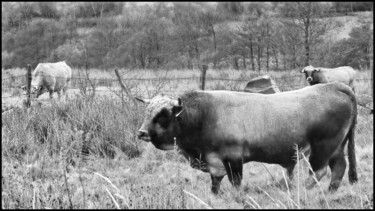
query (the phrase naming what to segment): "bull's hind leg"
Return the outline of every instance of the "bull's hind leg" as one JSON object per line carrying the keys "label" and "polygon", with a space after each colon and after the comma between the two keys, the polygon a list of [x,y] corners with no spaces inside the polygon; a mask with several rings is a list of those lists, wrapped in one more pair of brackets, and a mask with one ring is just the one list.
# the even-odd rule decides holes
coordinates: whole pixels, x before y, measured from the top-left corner
{"label": "bull's hind leg", "polygon": [[329,164],[330,168],[332,173],[331,180],[329,187],[329,190],[332,191],[336,191],[338,188],[341,182],[345,172],[346,167],[346,163],[344,153],[344,148],[345,144],[342,144],[338,150],[335,153],[331,159],[330,157]]}
{"label": "bull's hind leg", "polygon": [[[312,172],[310,168],[309,171],[309,177],[306,179],[305,184],[307,189],[311,189],[316,183],[316,181],[320,181],[320,180],[327,172],[327,166],[330,152],[329,154],[327,151],[324,147],[320,148],[315,148],[311,147],[311,154],[309,160],[310,166],[311,164]],[[315,180],[314,177],[314,172],[315,174]]]}
{"label": "bull's hind leg", "polygon": [[281,188],[282,189],[286,189],[287,187],[291,187],[291,181],[292,181],[294,176],[293,171],[295,167],[295,164],[292,164],[292,165],[284,167],[285,169],[286,176],[285,180],[284,177],[279,180],[276,184],[276,186]]}

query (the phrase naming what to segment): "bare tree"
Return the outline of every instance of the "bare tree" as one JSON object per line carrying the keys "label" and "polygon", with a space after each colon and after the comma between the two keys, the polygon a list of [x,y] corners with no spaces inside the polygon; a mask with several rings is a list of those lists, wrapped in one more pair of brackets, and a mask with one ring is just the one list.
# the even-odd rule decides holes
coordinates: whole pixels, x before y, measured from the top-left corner
{"label": "bare tree", "polygon": [[331,20],[325,15],[329,13],[323,12],[327,9],[326,5],[318,2],[287,2],[282,10],[287,18],[291,18],[289,21],[296,25],[303,37],[305,56],[303,65],[309,65],[311,58],[311,47],[326,33],[330,26]]}
{"label": "bare tree", "polygon": [[216,9],[208,7],[206,7],[206,11],[202,12],[200,19],[203,23],[204,27],[203,25],[204,30],[206,30],[208,35],[213,37],[212,38],[212,39],[214,51],[213,56],[214,54],[213,61],[213,68],[216,69],[217,61],[216,53],[217,55],[217,33],[215,29],[215,24],[221,21],[221,18],[217,12]]}

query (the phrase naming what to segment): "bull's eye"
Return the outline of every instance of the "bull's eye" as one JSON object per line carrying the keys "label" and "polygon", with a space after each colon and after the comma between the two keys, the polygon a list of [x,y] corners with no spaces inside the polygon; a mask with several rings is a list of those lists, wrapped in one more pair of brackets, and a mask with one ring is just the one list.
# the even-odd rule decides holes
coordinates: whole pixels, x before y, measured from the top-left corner
{"label": "bull's eye", "polygon": [[160,117],[157,121],[160,125],[161,127],[166,128],[168,127],[168,123],[169,123],[168,119],[164,117]]}
{"label": "bull's eye", "polygon": [[153,120],[154,123],[158,123],[161,127],[166,128],[168,127],[169,123],[169,118],[170,114],[168,110],[164,108],[165,109],[163,109],[157,114]]}

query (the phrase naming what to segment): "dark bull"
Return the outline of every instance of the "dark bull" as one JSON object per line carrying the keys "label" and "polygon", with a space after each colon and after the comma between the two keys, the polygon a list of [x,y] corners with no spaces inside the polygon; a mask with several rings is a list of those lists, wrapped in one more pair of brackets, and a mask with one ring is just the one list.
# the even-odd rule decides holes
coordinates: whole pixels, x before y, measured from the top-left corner
{"label": "dark bull", "polygon": [[[157,149],[168,150],[174,149],[174,143],[178,146],[182,154],[190,161],[192,166],[210,174],[212,181],[212,192],[218,193],[221,181],[226,174],[233,186],[239,187],[243,176],[243,164],[252,161],[262,162],[280,165],[286,169],[289,182],[293,177],[293,170],[297,161],[295,159],[295,147],[302,149],[310,148],[311,153],[309,159],[310,163],[318,181],[325,175],[329,166],[332,173],[329,190],[336,190],[342,180],[346,167],[344,152],[344,147],[348,141],[349,167],[349,183],[357,182],[356,161],[354,147],[354,134],[357,115],[356,101],[353,91],[346,85],[339,83],[330,83],[306,87],[302,89],[288,92],[277,93],[270,95],[225,91],[194,91],[183,94],[177,100],[164,96],[156,96],[152,100],[136,99],[148,104],[144,121],[137,136],[144,141],[150,141]],[[310,171],[306,184],[307,188],[313,187],[315,182]],[[204,165],[198,165],[198,161]]]}

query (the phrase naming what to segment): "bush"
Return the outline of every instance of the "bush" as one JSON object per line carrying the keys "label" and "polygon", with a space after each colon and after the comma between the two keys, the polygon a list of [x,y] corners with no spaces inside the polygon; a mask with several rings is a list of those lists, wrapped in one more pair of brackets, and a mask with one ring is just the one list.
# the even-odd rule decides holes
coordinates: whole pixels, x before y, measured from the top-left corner
{"label": "bush", "polygon": [[[72,159],[79,157],[83,154],[94,154],[99,156],[112,158],[116,156],[117,152],[122,151],[129,158],[140,156],[141,152],[139,145],[140,142],[136,141],[136,134],[141,122],[142,118],[138,116],[140,112],[136,112],[137,108],[128,111],[124,111],[121,104],[105,98],[94,99],[90,98],[77,98],[65,103],[56,103],[52,100],[52,105],[47,107],[43,106],[35,106],[28,112],[22,111],[18,112],[13,115],[5,116],[3,120],[3,126],[2,130],[12,142],[3,141],[2,149],[9,155],[16,154],[20,156],[26,154],[31,155],[42,149],[46,151],[49,156],[60,156],[69,154]],[[25,128],[21,133],[18,128]],[[28,137],[27,142],[25,142],[25,137]]]}
{"label": "bush", "polygon": [[50,56],[51,52],[56,48],[64,43],[68,36],[63,25],[54,20],[38,19],[34,19],[26,28],[18,31],[14,36],[14,41],[15,40],[12,60],[10,65],[14,67],[26,67],[27,64],[31,64],[34,68],[39,62],[46,62]]}
{"label": "bush", "polygon": [[12,59],[13,55],[13,53],[8,53],[8,51],[2,51],[2,68],[9,69],[11,66]]}
{"label": "bush", "polygon": [[74,42],[68,42],[60,46],[52,52],[48,60],[54,62],[62,61],[66,61],[69,65],[76,67],[83,67],[84,65],[84,52],[83,47],[80,43],[76,42],[72,41]]}
{"label": "bush", "polygon": [[81,18],[100,17],[103,15],[117,15],[121,13],[122,11],[122,3],[120,2],[83,2],[77,7],[76,12],[77,17]]}
{"label": "bush", "polygon": [[54,2],[38,2],[39,11],[39,15],[40,17],[49,18],[59,18],[60,16],[56,8],[56,3]]}
{"label": "bush", "polygon": [[370,67],[370,59],[369,50],[373,44],[373,29],[371,29],[369,25],[365,25],[358,27],[354,27],[350,33],[350,38],[341,40],[334,44],[330,51],[329,51],[327,56],[328,62],[332,67],[343,66],[351,66],[358,69],[365,69]]}

